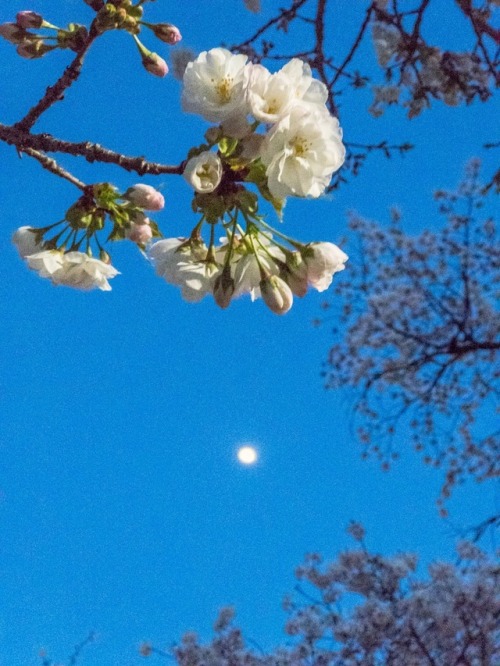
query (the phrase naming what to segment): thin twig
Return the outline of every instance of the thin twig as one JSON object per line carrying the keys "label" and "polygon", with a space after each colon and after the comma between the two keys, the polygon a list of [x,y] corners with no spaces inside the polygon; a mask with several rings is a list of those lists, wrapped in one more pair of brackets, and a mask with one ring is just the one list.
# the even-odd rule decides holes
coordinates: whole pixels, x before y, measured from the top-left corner
{"label": "thin twig", "polygon": [[83,191],[86,186],[85,184],[57,163],[54,159],[50,158],[41,152],[30,148],[23,148],[19,151],[37,160],[42,166],[46,170],[67,180]]}
{"label": "thin twig", "polygon": [[91,26],[87,39],[76,55],[72,62],[68,65],[59,79],[53,85],[48,87],[44,95],[35,106],[32,107],[23,119],[16,123],[16,127],[25,131],[30,130],[44,112],[48,110],[55,103],[63,99],[64,93],[78,78],[81,72],[84,58],[91,45],[99,35],[93,23]]}
{"label": "thin twig", "polygon": [[363,38],[366,29],[369,23],[373,9],[374,11],[375,3],[372,3],[366,11],[366,15],[354,42],[349,52],[344,60],[340,66],[331,83],[331,87],[333,87],[341,75],[342,72],[352,59]]}
{"label": "thin twig", "polygon": [[271,27],[276,24],[288,15],[296,13],[297,10],[309,0],[294,0],[290,8],[288,9],[282,9],[279,15],[271,19],[258,30],[248,39],[235,46],[231,47],[232,50],[240,49],[251,44],[263,34]]}

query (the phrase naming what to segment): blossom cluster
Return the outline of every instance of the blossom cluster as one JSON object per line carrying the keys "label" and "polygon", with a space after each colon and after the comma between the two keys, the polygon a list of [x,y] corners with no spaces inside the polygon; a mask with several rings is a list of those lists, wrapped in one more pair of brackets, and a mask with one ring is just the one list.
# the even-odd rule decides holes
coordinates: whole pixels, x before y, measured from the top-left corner
{"label": "blossom cluster", "polygon": [[[219,123],[224,136],[240,142],[238,155],[246,166],[258,161],[263,165],[270,194],[277,199],[293,196],[316,198],[324,192],[333,174],[344,162],[345,152],[338,120],[331,115],[326,106],[328,91],[323,83],[313,78],[308,64],[296,57],[273,75],[262,65],[249,63],[245,55],[235,55],[222,48],[216,48],[206,52],[202,52],[194,62],[189,63],[184,74],[182,104],[185,111],[199,114],[210,122]],[[265,128],[265,134],[255,133],[261,123]],[[198,183],[191,178],[192,185],[198,190]]]}
{"label": "blossom cluster", "polygon": [[[103,291],[111,290],[108,280],[119,274],[118,270],[112,266],[110,256],[102,247],[97,235],[103,228],[106,216],[113,222],[113,228],[109,237],[114,240],[129,239],[142,249],[159,233],[155,222],[146,215],[146,211],[160,211],[164,206],[164,199],[160,192],[145,184],[138,184],[130,188],[122,195],[108,184],[100,184],[90,188],[66,213],[64,220],[44,228],[22,226],[13,234],[13,241],[20,255],[32,270],[36,271],[40,276],[48,279],[55,285],[62,285],[84,290],[99,289]],[[92,257],[92,240],[99,250],[99,258]]]}
{"label": "blossom cluster", "polygon": [[333,243],[312,243],[298,246],[296,250],[288,249],[271,236],[253,228],[243,236],[235,234],[233,238],[224,239],[220,245],[208,248],[200,238],[171,238],[159,241],[151,246],[149,253],[158,274],[168,282],[181,288],[183,298],[190,302],[198,302],[208,294],[212,294],[217,304],[226,309],[233,299],[248,293],[253,301],[261,296],[268,307],[276,314],[285,314],[293,305],[293,296],[304,296],[309,286],[323,292],[331,283],[333,274],[344,269],[344,263],[348,257]]}
{"label": "blossom cluster", "polygon": [[[327,111],[327,87],[312,77],[309,65],[296,57],[275,73],[225,49],[214,48],[188,63],[183,76],[182,106],[186,112],[198,113],[214,124],[205,134],[206,142],[191,149],[178,171],[194,190],[192,209],[201,216],[188,237],[172,237],[153,242],[162,235],[146,211],[160,211],[164,205],[163,195],[149,185],[137,184],[122,194],[109,182],[80,187],[84,192],[58,223],[40,229],[22,226],[14,235],[14,241],[29,267],[54,284],[78,288],[109,290],[109,279],[118,274],[100,236],[109,221],[113,226],[105,242],[129,239],[151,260],[159,276],[180,288],[184,299],[195,303],[211,293],[217,305],[226,309],[235,298],[248,293],[253,301],[260,297],[275,314],[285,314],[292,306],[294,296],[303,297],[310,287],[322,292],[329,286],[335,273],[343,269],[348,256],[332,242],[299,242],[272,228],[259,212],[259,197],[269,201],[280,217],[287,196],[317,198],[327,189],[333,172],[343,164],[345,152],[338,120]],[[133,34],[147,69],[155,66],[136,36],[142,25],[152,30],[162,40],[174,44],[181,35],[171,24],[147,24],[142,18],[142,7],[127,0],[120,0],[96,12],[98,30],[123,29]],[[40,15],[21,15],[15,30],[26,30],[23,26],[35,22],[48,27]],[[216,227],[221,240],[216,244]]]}
{"label": "blossom cluster", "polygon": [[[231,607],[222,608],[214,626],[215,637],[209,642],[203,643],[194,632],[188,632],[167,654],[177,666],[235,666],[305,666],[311,664],[319,666],[388,666],[449,666],[453,664],[497,664],[500,657],[500,644],[498,640],[499,588],[500,579],[496,562],[472,542],[465,541],[458,544],[459,563],[433,562],[427,576],[416,575],[417,556],[403,553],[390,557],[371,552],[364,546],[347,550],[330,562],[324,562],[319,554],[311,553],[297,570],[294,596],[286,598],[283,605],[288,614],[285,630],[289,637],[285,646],[263,651],[247,646],[241,630],[234,623],[235,610]],[[148,642],[139,649],[144,658],[160,652]]]}
{"label": "blossom cluster", "polygon": [[[233,299],[248,293],[253,300],[260,297],[275,314],[284,314],[291,308],[294,296],[304,296],[310,286],[321,292],[331,284],[333,274],[343,269],[348,256],[332,243],[301,243],[273,230],[258,212],[258,197],[247,189],[248,183],[256,186],[261,196],[270,201],[280,214],[287,196],[319,198],[329,184],[333,171],[341,167],[345,152],[337,119],[331,116],[326,106],[327,88],[320,82],[315,80],[307,63],[295,58],[273,75],[263,66],[249,63],[246,56],[233,54],[225,49],[218,48],[202,53],[186,67],[183,78],[182,104],[185,111],[199,114],[216,125],[205,132],[206,143],[191,150],[183,170],[184,177],[194,190],[193,209],[203,216],[189,238],[168,238],[151,245],[149,254],[158,274],[168,282],[180,287],[185,300],[196,302],[211,293],[219,307],[227,308]],[[225,233],[218,246],[214,241],[214,228],[219,223]],[[209,246],[203,240],[201,230],[205,223],[211,228]]]}
{"label": "blossom cluster", "polygon": [[[131,0],[116,0],[107,2],[98,10],[90,31],[85,26],[72,22],[64,29],[50,23],[38,12],[25,10],[17,13],[15,22],[0,24],[0,36],[15,45],[18,55],[24,58],[31,59],[39,58],[56,49],[70,49],[79,53],[91,38],[90,33],[101,33],[111,30],[123,30],[131,34],[138,49],[143,66],[149,73],[163,78],[168,72],[168,65],[162,57],[148,49],[137,37],[143,27],[148,29],[161,41],[169,45],[176,45],[182,38],[180,31],[175,25],[168,23],[151,24],[143,20],[144,9],[140,1],[135,6]],[[49,34],[40,34],[40,30],[47,30]],[[92,0],[85,0],[88,4],[92,4]]]}
{"label": "blossom cluster", "polygon": [[[374,100],[369,110],[376,118],[383,114],[385,106],[401,102],[403,87],[409,92],[409,98],[403,100],[403,105],[407,107],[409,118],[417,116],[425,109],[429,107],[431,98],[439,99],[449,106],[456,106],[463,102],[470,104],[476,96],[484,102],[490,95],[490,80],[495,73],[494,81],[498,82],[498,76],[488,58],[484,62],[478,53],[444,51],[437,47],[427,43],[422,39],[408,40],[388,13],[383,12],[372,25],[372,35],[374,48],[379,65],[385,69],[387,81],[395,81],[394,68],[400,68],[399,84],[373,86]],[[407,66],[410,61],[412,66]]]}
{"label": "blossom cluster", "polygon": [[[356,390],[354,413],[358,437],[363,449],[363,457],[374,456],[386,470],[398,456],[395,433],[404,432],[403,442],[416,450],[425,464],[441,469],[444,477],[439,504],[441,513],[446,514],[444,503],[454,488],[468,478],[484,481],[500,476],[500,447],[497,429],[493,426],[479,428],[479,414],[498,409],[497,359],[500,348],[500,317],[494,285],[500,264],[497,226],[493,217],[495,210],[479,175],[479,161],[470,161],[463,181],[455,191],[438,191],[435,195],[444,224],[435,233],[427,230],[415,236],[406,234],[399,212],[394,210],[392,222],[387,228],[353,213],[349,226],[350,234],[361,249],[347,276],[335,286],[327,323],[336,318],[335,338],[324,364],[325,387],[334,389],[349,386]],[[336,298],[343,307],[336,311]]]}

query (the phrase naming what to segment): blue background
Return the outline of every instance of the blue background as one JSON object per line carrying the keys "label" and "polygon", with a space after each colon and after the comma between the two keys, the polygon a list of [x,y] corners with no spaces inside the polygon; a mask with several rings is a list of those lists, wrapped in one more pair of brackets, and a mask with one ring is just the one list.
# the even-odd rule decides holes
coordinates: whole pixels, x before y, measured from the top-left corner
{"label": "blue background", "polygon": [[[282,318],[272,315],[262,303],[241,299],[222,312],[208,299],[197,305],[184,303],[176,289],[160,280],[131,244],[118,244],[112,262],[123,273],[112,281],[113,293],[82,293],[52,286],[24,267],[9,239],[20,225],[43,226],[60,219],[78,194],[73,186],[43,171],[39,164],[1,143],[0,207],[2,212],[0,433],[0,665],[37,665],[40,647],[61,661],[92,628],[99,640],[85,651],[82,665],[140,664],[137,647],[146,638],[163,648],[192,628],[208,639],[219,607],[234,603],[244,633],[268,648],[282,640],[281,596],[293,588],[293,571],[307,551],[320,551],[330,558],[351,543],[343,530],[351,518],[365,523],[370,547],[388,554],[401,550],[418,551],[424,564],[437,557],[453,557],[453,528],[438,517],[434,503],[442,480],[439,472],[426,469],[400,438],[402,457],[389,474],[359,458],[359,446],[349,435],[350,392],[324,392],[319,370],[331,341],[328,326],[315,330],[310,322],[321,314],[322,295],[311,293]],[[390,205],[399,204],[409,231],[441,225],[431,196],[434,188],[454,188],[469,157],[482,153],[481,144],[492,140],[499,105],[493,102],[453,110],[435,102],[431,110],[409,123],[400,108],[391,108],[377,121],[366,114],[370,92],[344,95],[342,124],[347,141],[411,141],[417,147],[403,159],[372,156],[358,178],[339,192],[319,201],[288,201],[283,231],[304,240],[338,241],[346,232],[346,211],[355,208],[365,216],[386,222]],[[162,81],[145,74],[129,35],[112,32],[94,44],[80,80],[34,129],[72,140],[92,139],[121,152],[173,164],[181,162],[190,146],[200,143],[207,124],[180,111],[180,84],[171,75]],[[260,17],[247,13],[239,0],[213,0],[209,3],[183,3],[157,2],[147,7],[148,20],[167,20],[181,27],[185,44],[198,51],[245,38],[281,4],[267,0]],[[70,54],[57,52],[32,63],[16,57],[12,46],[3,41],[0,45],[0,121],[18,121],[68,63]],[[165,193],[167,207],[155,217],[167,237],[187,233],[194,224],[188,185],[179,177],[144,178]],[[40,10],[52,23],[88,22],[93,14],[80,0],[33,0],[29,8],[16,1],[1,4],[0,21],[11,20],[18,9]],[[494,511],[494,487],[469,485],[457,491],[449,505],[453,524],[465,526]],[[86,182],[109,180],[122,190],[140,179],[113,166],[95,166],[64,156],[60,162]],[[337,1],[327,37],[344,54],[359,22],[360,9]],[[462,27],[449,2],[434,2],[433,41],[456,48]],[[261,457],[257,466],[245,469],[236,463],[236,448],[247,441],[258,447]],[[374,61],[369,39],[360,55],[360,63]],[[149,37],[145,43],[165,56],[168,47]],[[485,173],[493,173],[495,154],[485,153]],[[286,50],[303,49],[300,32]]]}

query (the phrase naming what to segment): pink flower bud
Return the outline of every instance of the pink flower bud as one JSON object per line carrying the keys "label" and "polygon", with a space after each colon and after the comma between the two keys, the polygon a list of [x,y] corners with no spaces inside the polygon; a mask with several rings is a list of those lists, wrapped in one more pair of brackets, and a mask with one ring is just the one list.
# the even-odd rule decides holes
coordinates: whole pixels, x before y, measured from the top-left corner
{"label": "pink flower bud", "polygon": [[178,28],[174,25],[167,23],[162,23],[151,26],[151,28],[157,38],[166,43],[170,45],[174,45],[182,40],[182,36]]}
{"label": "pink flower bud", "polygon": [[161,193],[151,186],[140,183],[129,188],[123,196],[126,199],[135,205],[146,210],[155,211],[161,211],[164,207],[164,198]]}
{"label": "pink flower bud", "polygon": [[149,54],[143,56],[142,63],[145,69],[150,73],[156,76],[160,77],[164,77],[168,72],[168,66],[165,60],[157,54],[153,52],[149,52]]}
{"label": "pink flower bud", "polygon": [[25,29],[31,29],[29,28],[37,29],[41,27],[44,21],[42,16],[36,12],[32,11],[22,11],[17,13],[16,20],[17,25]]}
{"label": "pink flower bud", "polygon": [[132,241],[140,245],[144,245],[148,243],[152,238],[152,230],[148,219],[148,223],[139,224],[137,223],[132,223],[128,232],[128,238]]}

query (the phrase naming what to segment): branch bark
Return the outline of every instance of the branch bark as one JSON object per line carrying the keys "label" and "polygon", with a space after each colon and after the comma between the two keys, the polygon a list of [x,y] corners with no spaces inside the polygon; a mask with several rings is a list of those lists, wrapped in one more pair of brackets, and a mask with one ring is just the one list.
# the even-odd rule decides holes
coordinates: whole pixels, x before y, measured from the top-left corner
{"label": "branch bark", "polygon": [[23,153],[27,147],[37,151],[65,153],[75,156],[81,156],[91,163],[97,162],[114,164],[130,172],[134,171],[140,175],[182,174],[184,167],[184,162],[179,165],[167,165],[146,160],[143,156],[128,156],[108,149],[97,143],[87,142],[71,142],[56,138],[49,134],[32,134],[28,131],[24,131],[17,125],[10,126],[0,123],[0,140],[15,146]]}

